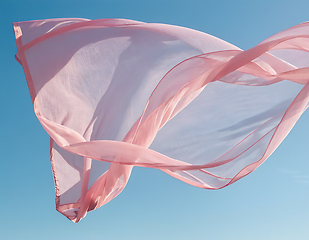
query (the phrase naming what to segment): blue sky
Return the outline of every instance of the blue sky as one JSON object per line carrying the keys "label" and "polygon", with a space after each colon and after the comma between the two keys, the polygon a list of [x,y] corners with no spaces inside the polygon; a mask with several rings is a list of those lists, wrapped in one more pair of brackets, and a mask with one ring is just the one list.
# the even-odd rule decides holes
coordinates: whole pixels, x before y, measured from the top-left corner
{"label": "blue sky", "polygon": [[55,210],[54,197],[54,188],[49,158],[49,138],[40,125],[33,112],[33,108],[22,68],[14,59],[16,49],[12,26],[12,22],[39,19],[66,17],[76,17],[93,19],[102,18],[125,18],[148,22],[158,22],[183,26],[209,33],[245,49],[252,47],[269,36],[299,23],[309,20],[309,1],[282,1],[265,0],[255,1],[199,0],[183,1],[113,0],[60,0],[0,0],[1,53],[0,60],[1,71],[0,104],[1,113],[0,124],[1,128],[0,147],[1,156],[0,163],[0,239],[7,239],[135,239],[175,239],[179,240],[186,239],[259,239],[268,240],[309,239],[309,172],[309,109],[301,118],[292,131],[271,157],[253,173],[228,187],[217,191],[205,190],[190,186],[165,174],[158,170],[135,167],[126,189],[111,202],[95,211],[88,213],[87,217],[77,224],[72,223]]}

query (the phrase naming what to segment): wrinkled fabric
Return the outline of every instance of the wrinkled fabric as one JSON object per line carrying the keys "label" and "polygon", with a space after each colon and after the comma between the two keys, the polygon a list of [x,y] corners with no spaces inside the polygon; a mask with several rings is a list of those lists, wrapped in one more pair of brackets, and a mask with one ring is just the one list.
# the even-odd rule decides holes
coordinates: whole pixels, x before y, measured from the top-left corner
{"label": "wrinkled fabric", "polygon": [[219,189],[225,187],[252,172],[267,159],[287,135],[301,115],[308,108],[309,96],[309,22],[300,24],[270,37],[251,49],[244,51],[229,43],[202,32],[176,26],[119,19],[88,20],[84,19],[51,19],[13,23],[17,46],[16,60],[23,66],[37,118],[51,138],[51,164],[55,182],[57,210],[74,222],[78,222],[87,212],[95,209],[110,201],[122,191],[128,181],[133,166],[157,168],[178,179],[197,187],[209,189]]}

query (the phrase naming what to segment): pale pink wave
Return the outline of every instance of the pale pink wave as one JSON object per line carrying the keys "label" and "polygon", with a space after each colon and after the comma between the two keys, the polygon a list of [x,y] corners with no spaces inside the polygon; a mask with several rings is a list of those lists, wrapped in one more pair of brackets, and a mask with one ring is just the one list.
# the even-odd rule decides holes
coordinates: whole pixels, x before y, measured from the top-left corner
{"label": "pale pink wave", "polygon": [[51,138],[51,164],[55,182],[57,210],[74,222],[78,222],[87,212],[95,209],[110,201],[122,191],[128,181],[133,166],[158,168],[174,177],[194,186],[210,189],[223,188],[253,171],[268,158],[284,139],[309,105],[309,68],[307,60],[309,56],[309,23],[303,23],[272,36],[251,49],[244,51],[231,44],[208,34],[182,27],[120,19],[104,19],[94,20],[76,19],[53,19],[13,23],[18,51],[16,58],[22,65],[25,73],[36,115]]}

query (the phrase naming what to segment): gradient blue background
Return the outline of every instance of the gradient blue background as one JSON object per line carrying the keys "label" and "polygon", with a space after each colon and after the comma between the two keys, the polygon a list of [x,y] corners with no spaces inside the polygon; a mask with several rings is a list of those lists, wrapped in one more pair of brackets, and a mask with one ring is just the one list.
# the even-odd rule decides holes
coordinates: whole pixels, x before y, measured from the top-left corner
{"label": "gradient blue background", "polygon": [[193,187],[171,177],[158,170],[135,167],[126,188],[118,197],[98,210],[88,213],[87,217],[77,224],[71,222],[55,210],[53,181],[49,159],[49,138],[34,115],[33,108],[22,68],[14,59],[16,48],[11,22],[38,19],[65,17],[76,17],[93,19],[102,18],[125,18],[148,22],[157,22],[184,26],[209,33],[245,49],[252,47],[269,36],[299,23],[309,20],[309,1],[237,0],[219,0],[163,1],[87,0],[0,0],[1,53],[0,58],[1,81],[0,88],[0,154],[0,239],[76,239],[124,239],[128,240],[189,239],[222,239],[305,240],[309,239],[309,109],[301,118],[292,131],[271,157],[256,171],[232,185],[221,190],[211,191]]}

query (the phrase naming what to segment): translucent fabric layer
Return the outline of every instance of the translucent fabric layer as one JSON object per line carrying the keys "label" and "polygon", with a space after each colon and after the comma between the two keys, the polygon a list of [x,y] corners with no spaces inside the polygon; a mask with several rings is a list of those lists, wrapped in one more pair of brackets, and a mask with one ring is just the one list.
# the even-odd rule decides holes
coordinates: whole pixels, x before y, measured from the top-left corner
{"label": "translucent fabric layer", "polygon": [[16,58],[23,66],[33,103],[36,116],[51,138],[51,163],[55,181],[57,210],[74,222],[78,222],[86,213],[99,207],[116,197],[126,185],[133,166],[157,168],[176,178],[194,186],[210,189],[223,188],[253,171],[269,157],[287,135],[298,119],[308,106],[309,96],[309,23],[303,23],[270,37],[253,48],[244,51],[224,41],[210,35],[190,29],[175,26],[118,19],[89,20],[85,19],[53,19],[13,23],[18,51]]}

